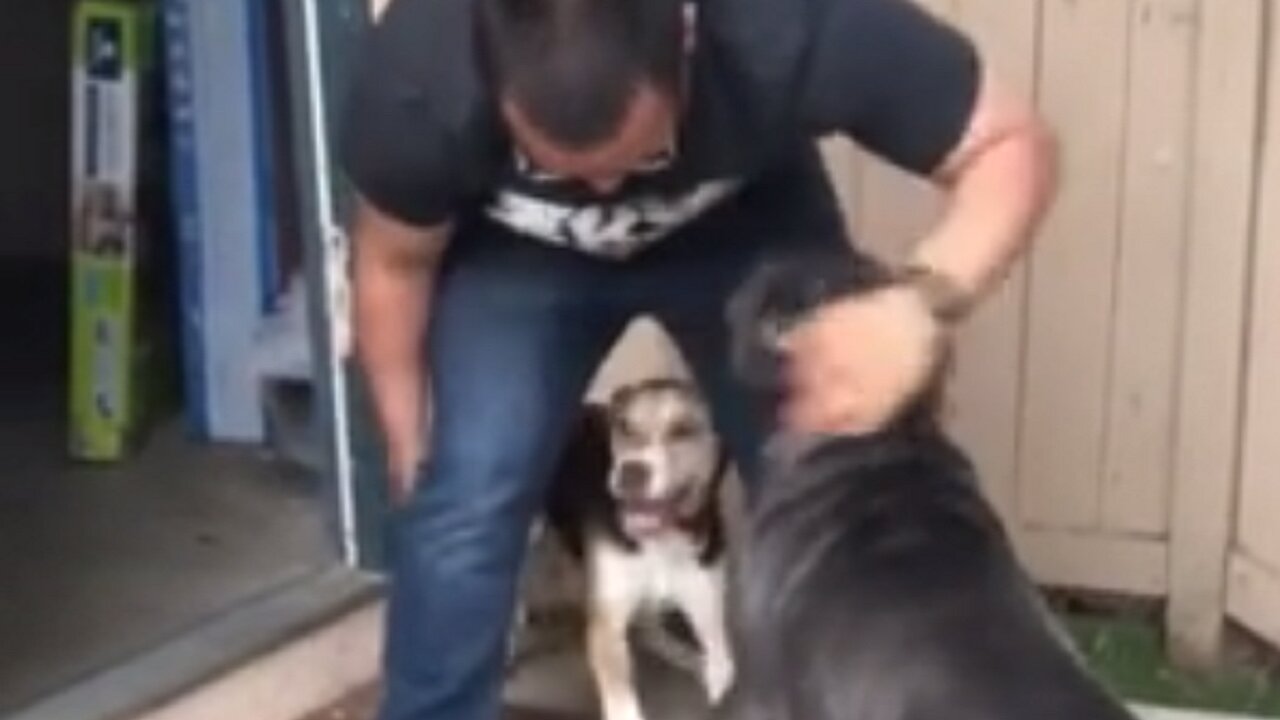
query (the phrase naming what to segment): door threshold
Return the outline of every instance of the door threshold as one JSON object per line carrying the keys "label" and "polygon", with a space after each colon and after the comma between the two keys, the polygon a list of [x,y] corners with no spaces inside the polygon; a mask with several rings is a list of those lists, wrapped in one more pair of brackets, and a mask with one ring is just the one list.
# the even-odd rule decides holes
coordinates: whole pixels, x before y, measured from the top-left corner
{"label": "door threshold", "polygon": [[239,605],[143,653],[105,669],[5,716],[5,720],[194,720],[235,717],[269,720],[295,718],[374,678],[381,625],[381,584],[375,577],[347,568],[336,568],[305,576]]}

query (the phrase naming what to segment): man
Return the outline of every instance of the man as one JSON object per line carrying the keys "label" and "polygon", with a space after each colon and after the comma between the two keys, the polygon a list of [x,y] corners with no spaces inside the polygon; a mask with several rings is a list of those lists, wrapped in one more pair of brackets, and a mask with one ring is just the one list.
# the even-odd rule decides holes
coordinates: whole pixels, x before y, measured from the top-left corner
{"label": "man", "polygon": [[[651,313],[671,332],[713,405],[714,417],[746,477],[753,477],[758,442],[776,416],[797,428],[854,432],[876,425],[914,391],[932,368],[939,337],[995,285],[1024,248],[1047,204],[1053,177],[1050,135],[1025,102],[1004,91],[966,37],[902,0],[393,0],[370,37],[349,101],[343,141],[344,162],[360,198],[353,231],[357,345],[384,432],[396,509],[382,720],[492,720],[498,711],[505,643],[528,525],[574,409],[601,359],[632,317]],[[950,201],[941,223],[921,241],[900,283],[865,300],[834,305],[789,337],[791,391],[780,409],[736,386],[727,366],[724,300],[759,260],[779,253],[823,251],[854,260],[813,139],[841,132],[869,150],[946,188]]]}

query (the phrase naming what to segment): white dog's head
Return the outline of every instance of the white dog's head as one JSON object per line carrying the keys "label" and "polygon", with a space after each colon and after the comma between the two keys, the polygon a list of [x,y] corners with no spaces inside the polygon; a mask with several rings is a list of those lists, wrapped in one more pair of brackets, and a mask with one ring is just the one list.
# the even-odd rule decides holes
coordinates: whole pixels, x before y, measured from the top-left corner
{"label": "white dog's head", "polygon": [[686,381],[668,378],[658,378],[623,386],[615,392],[610,402],[611,440],[614,460],[609,483],[610,490],[617,502],[624,529],[631,535],[653,534],[696,517],[708,506],[724,468],[720,446],[712,427],[709,412],[696,387]]}

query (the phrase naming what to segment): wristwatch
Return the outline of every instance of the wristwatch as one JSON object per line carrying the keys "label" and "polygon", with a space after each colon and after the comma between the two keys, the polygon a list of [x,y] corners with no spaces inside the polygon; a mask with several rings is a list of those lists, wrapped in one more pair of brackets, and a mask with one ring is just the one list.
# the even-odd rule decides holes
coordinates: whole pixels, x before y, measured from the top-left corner
{"label": "wristwatch", "polygon": [[951,324],[962,319],[970,308],[970,298],[950,277],[924,264],[912,263],[902,268],[897,275],[897,283],[910,286],[920,293],[931,312],[942,323]]}

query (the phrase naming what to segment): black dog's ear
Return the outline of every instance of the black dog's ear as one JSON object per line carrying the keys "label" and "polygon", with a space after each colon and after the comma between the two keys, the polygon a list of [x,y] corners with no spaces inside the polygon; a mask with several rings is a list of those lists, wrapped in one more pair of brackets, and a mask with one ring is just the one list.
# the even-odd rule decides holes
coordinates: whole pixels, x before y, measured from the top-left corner
{"label": "black dog's ear", "polygon": [[756,268],[731,296],[726,306],[725,320],[728,326],[730,339],[730,360],[733,373],[749,386],[766,389],[779,384],[782,367],[782,351],[778,344],[781,319],[776,317],[777,294],[784,286],[785,269],[779,263],[765,262]]}
{"label": "black dog's ear", "polygon": [[747,277],[731,297],[726,308],[726,321],[730,329],[733,368],[736,375],[752,387],[779,390],[785,351],[780,342],[783,334],[817,308],[842,296],[871,291],[893,281],[887,266],[868,256],[846,252],[814,252],[797,254],[762,262]]}
{"label": "black dog's ear", "polygon": [[[773,393],[783,393],[782,378],[786,350],[779,344],[780,336],[817,308],[838,298],[872,292],[898,281],[886,264],[864,255],[823,253],[815,255],[800,255],[761,264],[740,286],[729,301],[726,316],[731,336],[732,363],[735,374],[746,384]],[[944,354],[935,374],[892,425],[896,428],[909,427],[932,428],[938,416],[947,372],[951,359],[943,347]]]}

